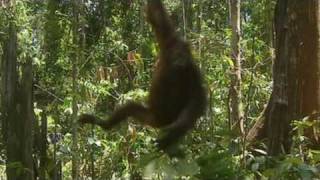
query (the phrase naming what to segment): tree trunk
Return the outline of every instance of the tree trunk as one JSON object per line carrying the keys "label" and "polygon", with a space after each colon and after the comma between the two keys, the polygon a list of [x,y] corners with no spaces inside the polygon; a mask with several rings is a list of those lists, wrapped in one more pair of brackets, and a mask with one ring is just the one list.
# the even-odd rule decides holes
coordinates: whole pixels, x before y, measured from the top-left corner
{"label": "tree trunk", "polygon": [[[32,60],[30,56],[28,58],[22,67],[22,77],[20,85],[20,96],[21,112],[19,113],[20,117],[20,121],[22,121],[21,125],[22,125],[21,129],[23,133],[20,138],[22,146],[23,147],[19,150],[23,152],[22,153],[23,158],[22,161],[24,166],[27,170],[26,174],[22,175],[24,180],[33,180],[34,175],[33,148],[33,144],[34,140],[33,135],[34,115],[33,109],[33,75]],[[16,124],[13,126],[17,126]]]}
{"label": "tree trunk", "polygon": [[269,106],[269,111],[265,114],[267,123],[266,125],[267,129],[268,145],[268,154],[273,155],[279,154],[283,150],[287,152],[290,144],[288,135],[289,131],[288,103],[288,96],[287,92],[288,88],[288,56],[289,58],[287,41],[288,43],[287,18],[287,12],[288,0],[279,0],[276,9],[275,21],[276,39],[276,58],[274,63],[273,72],[273,91],[270,100]]}
{"label": "tree trunk", "polygon": [[[73,23],[73,43],[75,48],[73,49],[74,51],[72,59],[72,95],[73,93],[72,100],[72,153],[72,179],[74,180],[78,180],[79,178],[79,162],[78,149],[79,151],[78,144],[78,121],[77,123],[78,117],[78,106],[77,108],[78,100],[77,96],[78,92],[78,64],[83,57],[83,51],[81,50],[84,46],[85,38],[85,36],[81,37],[84,33],[84,27],[82,26],[80,14],[82,6],[82,0],[81,1],[73,0],[73,14],[74,18]],[[79,34],[79,29],[81,30]]]}
{"label": "tree trunk", "polygon": [[17,120],[17,114],[15,106],[16,104],[16,94],[17,88],[16,90],[17,76],[17,51],[16,53],[17,45],[17,36],[15,24],[12,22],[10,22],[8,30],[8,38],[5,40],[3,48],[2,71],[2,100],[3,128],[2,126],[3,131],[3,135],[5,140],[7,157],[7,162],[6,164],[8,168],[6,170],[8,180],[11,180],[17,178],[15,171],[17,169],[9,167],[15,162],[19,162],[21,158],[18,151],[20,147],[19,139],[20,135],[20,130],[14,129],[12,123]]}
{"label": "tree trunk", "polygon": [[8,180],[33,180],[33,161],[32,157],[33,139],[32,128],[33,130],[33,112],[32,89],[32,81],[33,77],[32,72],[32,64],[31,59],[28,59],[22,68],[22,74],[21,83],[18,82],[17,59],[17,35],[16,26],[12,20],[10,20],[8,31],[8,37],[4,46],[4,55],[2,63],[2,98],[3,122],[4,135],[6,144],[7,162],[7,176]]}
{"label": "tree trunk", "polygon": [[39,180],[46,180],[46,176],[47,162],[48,159],[47,154],[47,116],[45,111],[44,110],[41,114],[41,123],[40,140],[40,159]]}
{"label": "tree trunk", "polygon": [[77,88],[77,68],[75,64],[76,63],[73,63],[72,68],[72,87],[74,95],[73,94],[72,107],[73,112],[72,115],[73,127],[72,130],[72,169],[72,176],[73,180],[78,180],[79,176],[79,167],[78,150],[78,130],[77,132],[78,125],[77,121],[78,117],[77,114],[78,110],[77,105],[77,100],[76,96]]}
{"label": "tree trunk", "polygon": [[[260,127],[265,127],[259,129],[256,134],[265,134],[268,139],[268,151],[270,155],[277,155],[283,152],[289,153],[290,148],[290,123],[294,120],[298,120],[311,115],[319,113],[320,107],[320,56],[319,39],[320,35],[319,20],[320,5],[319,1],[309,0],[302,1],[296,0],[292,0],[289,4],[288,0],[278,0],[275,13],[276,47],[276,57],[273,69],[273,91],[265,112],[265,121],[259,121]],[[318,134],[311,133],[314,143],[319,143]]]}
{"label": "tree trunk", "polygon": [[[290,120],[294,120],[301,119],[307,116],[320,113],[320,38],[320,1],[308,0],[303,1],[295,0],[289,4],[288,20],[289,28],[289,40],[288,44],[289,58],[290,63],[288,68],[289,72],[288,76],[289,82],[288,95]],[[307,134],[311,139],[315,140],[314,143],[319,143],[319,134],[314,133]],[[312,132],[312,128],[311,130],[306,132]]]}
{"label": "tree trunk", "polygon": [[241,64],[240,41],[240,37],[241,39],[240,31],[241,33],[240,24],[240,0],[231,0],[229,1],[230,9],[230,22],[232,30],[231,49],[232,47],[231,57],[233,64],[233,68],[231,71],[230,77],[231,81],[230,88],[230,107],[229,105],[230,111],[230,120],[232,127],[232,129],[234,129],[241,134],[245,133],[244,132],[243,125],[243,118],[241,100]]}

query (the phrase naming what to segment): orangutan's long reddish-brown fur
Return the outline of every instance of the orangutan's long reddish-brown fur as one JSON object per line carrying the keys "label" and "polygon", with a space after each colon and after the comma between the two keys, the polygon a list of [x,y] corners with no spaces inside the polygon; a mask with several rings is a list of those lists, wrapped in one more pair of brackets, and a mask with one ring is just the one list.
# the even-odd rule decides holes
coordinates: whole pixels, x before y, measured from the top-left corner
{"label": "orangutan's long reddish-brown fur", "polygon": [[206,104],[206,94],[202,84],[202,78],[198,68],[193,59],[188,43],[186,42],[177,35],[170,19],[160,0],[149,0],[146,9],[147,20],[151,25],[155,32],[156,38],[160,48],[159,57],[159,61],[154,72],[148,100],[146,106],[136,102],[130,102],[120,107],[106,120],[102,120],[91,115],[85,114],[80,117],[80,122],[85,123],[96,124],[105,129],[110,129],[122,121],[130,117],[150,126],[164,130],[165,135],[158,139],[158,147],[164,150],[177,142],[177,140],[184,136],[190,129],[194,127],[196,120],[205,112]]}

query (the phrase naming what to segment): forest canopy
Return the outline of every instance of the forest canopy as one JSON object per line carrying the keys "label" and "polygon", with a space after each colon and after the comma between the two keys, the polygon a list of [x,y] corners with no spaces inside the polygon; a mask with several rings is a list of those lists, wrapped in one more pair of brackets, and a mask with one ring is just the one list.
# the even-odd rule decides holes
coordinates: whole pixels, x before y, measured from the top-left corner
{"label": "forest canopy", "polygon": [[[320,28],[320,2],[312,0],[226,0],[162,0],[124,0],[120,1],[108,0],[0,0],[0,132],[0,179],[10,180],[115,179],[206,179],[210,180],[249,179],[319,179],[320,169]],[[80,125],[79,116],[85,113],[108,119],[115,110],[121,116],[128,112],[116,110],[133,101],[141,103],[141,107],[162,104],[151,112],[165,124],[173,116],[182,128],[173,128],[176,124],[157,130],[139,123],[132,118],[108,130],[92,125]],[[153,92],[154,74],[166,67],[169,73],[159,73],[171,77],[155,89],[166,93],[156,96],[150,105],[149,99]],[[166,21],[162,20],[156,5],[146,18],[146,5],[161,1],[168,14]],[[159,147],[158,141],[168,133],[166,141],[173,146],[170,150]],[[190,73],[190,64],[200,73]],[[189,98],[197,102],[191,106],[187,106]],[[163,59],[171,61],[163,63]]]}

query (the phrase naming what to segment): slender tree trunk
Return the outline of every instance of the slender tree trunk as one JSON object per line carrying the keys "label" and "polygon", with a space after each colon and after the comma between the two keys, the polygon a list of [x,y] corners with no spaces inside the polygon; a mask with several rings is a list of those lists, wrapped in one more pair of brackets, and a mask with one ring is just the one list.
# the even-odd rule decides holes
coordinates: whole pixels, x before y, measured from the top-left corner
{"label": "slender tree trunk", "polygon": [[[73,43],[75,48],[73,49],[74,51],[72,59],[72,91],[73,95],[72,104],[72,150],[72,178],[73,180],[77,180],[80,178],[79,173],[79,163],[80,161],[78,153],[79,153],[78,142],[78,121],[77,123],[78,117],[78,105],[77,107],[78,101],[77,95],[78,93],[78,67],[79,61],[80,63],[83,58],[83,53],[82,48],[84,47],[85,41],[84,31],[84,27],[82,26],[80,13],[82,8],[83,3],[82,0],[80,1],[74,0],[73,3],[73,14],[74,18],[73,23]],[[79,34],[79,29],[81,30]]]}
{"label": "slender tree trunk", "polygon": [[[36,97],[37,102],[39,106],[44,111],[41,113],[40,126],[39,149],[40,164],[39,171],[39,179],[42,180],[52,179],[56,180],[58,176],[56,171],[58,164],[55,160],[54,156],[56,155],[55,152],[49,158],[47,152],[48,148],[47,137],[47,118],[48,108],[47,108],[52,101],[53,100],[46,95],[48,94],[42,94],[43,92],[48,93],[47,89],[52,88],[58,76],[57,73],[60,67],[56,65],[56,63],[59,57],[60,44],[63,32],[59,24],[60,20],[57,14],[59,10],[60,5],[60,1],[52,0],[48,0],[46,6],[47,11],[45,15],[44,32],[44,48],[46,56],[46,62],[45,67],[46,75],[44,81],[44,86],[47,87],[43,89],[43,88],[37,85],[37,86],[42,92],[37,92]],[[52,158],[53,164],[48,164],[49,160],[51,161]],[[54,112],[56,107],[50,110]]]}
{"label": "slender tree trunk", "polygon": [[47,159],[48,161],[47,152],[47,116],[45,111],[44,110],[41,114],[41,123],[40,140],[40,159],[39,180],[44,180],[48,179],[46,177]]}
{"label": "slender tree trunk", "polygon": [[233,127],[233,129],[235,129],[242,134],[244,133],[243,124],[243,118],[241,98],[241,62],[240,41],[241,37],[240,20],[240,0],[231,0],[229,1],[230,9],[230,18],[231,22],[230,22],[232,30],[231,49],[232,47],[231,58],[233,62],[233,68],[231,71],[230,77],[231,81],[230,90],[230,120]]}
{"label": "slender tree trunk", "polygon": [[[34,180],[38,180],[39,179],[40,169],[40,163],[39,165],[40,157],[40,142],[41,136],[40,121],[36,116],[33,110],[33,115],[32,115],[34,120],[33,123],[33,148],[34,148],[33,152],[33,156],[34,160],[33,159],[34,169]],[[35,94],[34,92],[33,90],[33,94]],[[34,100],[32,101],[35,101],[35,97]]]}
{"label": "slender tree trunk", "polygon": [[[73,124],[72,133],[72,153],[73,151],[72,158],[72,177],[74,180],[78,180],[79,176],[79,168],[78,149],[78,135],[77,126],[78,128],[77,121],[78,117],[77,114],[78,110],[77,103],[77,99],[76,95],[77,89],[77,68],[76,63],[73,63],[72,68],[72,90],[74,94],[73,96],[72,107],[73,112],[72,115],[72,120]],[[77,58],[73,59],[76,60],[77,60]]]}

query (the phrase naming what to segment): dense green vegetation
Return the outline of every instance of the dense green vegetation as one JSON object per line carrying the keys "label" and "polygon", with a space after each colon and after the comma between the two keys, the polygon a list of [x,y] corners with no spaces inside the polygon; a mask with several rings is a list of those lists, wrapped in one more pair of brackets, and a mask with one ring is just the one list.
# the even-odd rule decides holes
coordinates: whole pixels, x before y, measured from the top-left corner
{"label": "dense green vegetation", "polygon": [[[265,144],[259,141],[249,142],[245,140],[245,136],[231,130],[228,111],[230,75],[233,64],[230,57],[231,51],[230,39],[232,35],[229,22],[228,2],[224,0],[204,0],[164,1],[180,34],[190,42],[194,56],[204,77],[209,99],[209,105],[206,114],[199,120],[195,129],[182,141],[181,146],[186,156],[182,159],[172,159],[155,149],[154,142],[159,132],[131,121],[122,124],[113,130],[107,132],[100,128],[89,125],[78,127],[73,115],[88,112],[104,117],[108,116],[115,108],[129,100],[144,101],[148,94],[148,89],[158,49],[151,27],[146,21],[144,15],[144,1],[127,1],[101,0],[81,1],[75,4],[68,0],[54,1],[17,0],[13,7],[0,7],[0,56],[4,54],[4,40],[9,37],[8,31],[10,23],[14,23],[17,29],[18,45],[17,52],[19,65],[31,58],[33,66],[33,96],[36,125],[34,129],[36,144],[41,144],[41,125],[47,124],[46,170],[47,176],[51,178],[62,172],[63,179],[72,179],[72,157],[77,157],[79,176],[85,179],[138,179],[142,177],[153,179],[266,179],[306,179],[319,178],[320,151],[307,146],[308,140],[304,135],[303,130],[315,124],[308,122],[294,121],[292,134],[294,141],[290,154],[274,157],[268,156]],[[252,127],[267,103],[272,90],[273,28],[274,0],[244,0],[241,4],[241,21],[242,99],[245,133]],[[5,176],[5,141],[1,140],[0,179]],[[37,165],[40,158],[40,150],[35,147],[34,156]]]}

